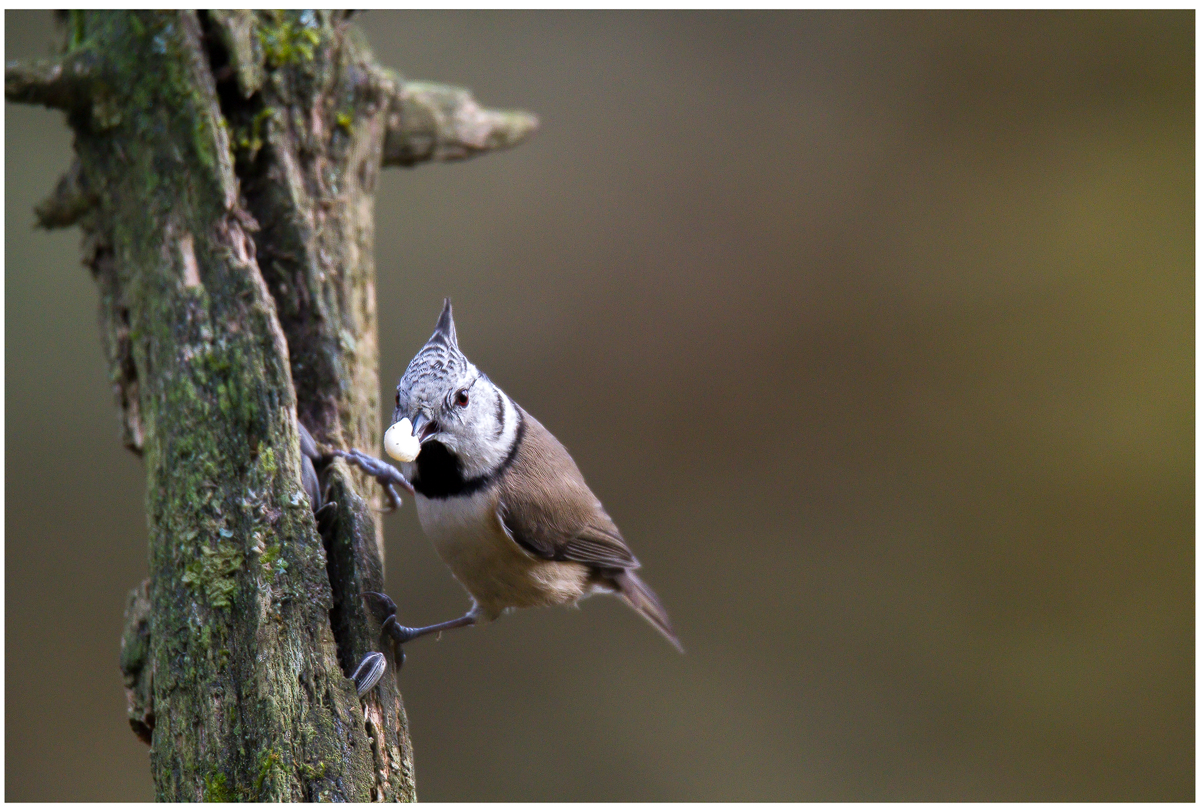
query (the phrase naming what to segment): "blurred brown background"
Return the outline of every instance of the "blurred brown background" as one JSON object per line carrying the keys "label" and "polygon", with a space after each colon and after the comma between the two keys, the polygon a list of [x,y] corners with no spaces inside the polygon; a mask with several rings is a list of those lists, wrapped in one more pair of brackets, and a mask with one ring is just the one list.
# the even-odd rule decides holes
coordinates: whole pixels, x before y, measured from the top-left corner
{"label": "blurred brown background", "polygon": [[[1194,17],[1193,13],[368,13],[359,18],[382,60],[412,77],[469,85],[484,104],[535,110],[544,129],[518,150],[466,163],[387,171],[377,203],[383,402],[451,294],[463,350],[567,445],[642,560],[689,650],[683,658],[616,600],[595,598],[578,611],[530,611],[412,647],[401,678],[414,735],[419,795],[426,800],[1191,800],[1194,796]],[[150,800],[147,750],[128,730],[116,653],[126,592],[146,575],[142,467],[120,444],[95,321],[96,289],[79,262],[78,233],[33,231],[31,209],[69,164],[71,136],[59,112],[6,106],[6,775],[8,800]],[[407,623],[456,617],[467,599],[426,543],[410,505],[387,522],[388,584]],[[6,13],[6,59],[47,55],[55,38],[49,12]]]}

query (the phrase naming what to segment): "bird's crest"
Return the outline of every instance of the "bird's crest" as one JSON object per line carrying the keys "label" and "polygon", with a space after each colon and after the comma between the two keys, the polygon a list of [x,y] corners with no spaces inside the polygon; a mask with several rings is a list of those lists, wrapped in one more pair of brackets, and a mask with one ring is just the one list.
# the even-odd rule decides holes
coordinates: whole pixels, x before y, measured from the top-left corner
{"label": "bird's crest", "polygon": [[457,350],[457,339],[450,297],[444,299],[444,306],[432,336],[427,344],[442,342]]}
{"label": "bird's crest", "polygon": [[471,375],[472,365],[458,347],[450,299],[446,297],[443,309],[432,335],[410,363],[400,383],[399,389],[402,401],[407,402],[411,397],[424,398],[433,398],[437,392]]}

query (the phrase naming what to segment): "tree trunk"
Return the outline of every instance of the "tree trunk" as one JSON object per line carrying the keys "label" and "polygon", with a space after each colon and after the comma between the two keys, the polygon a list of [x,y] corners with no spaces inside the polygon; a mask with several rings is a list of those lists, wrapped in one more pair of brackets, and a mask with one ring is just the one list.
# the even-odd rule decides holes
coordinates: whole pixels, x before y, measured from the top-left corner
{"label": "tree trunk", "polygon": [[301,482],[297,418],[327,447],[378,448],[379,416],[373,249],[373,192],[380,167],[462,157],[518,143],[537,126],[529,114],[484,111],[461,89],[411,83],[376,65],[361,35],[341,12],[74,12],[64,17],[67,42],[60,60],[7,68],[6,97],[64,109],[75,134],[76,161],[37,213],[44,227],[83,226],[84,259],[100,289],[100,326],[127,446],[146,461],[150,579],[132,593],[121,654],[134,730],[148,742],[159,800],[414,800],[413,759],[401,697],[391,675],[360,701],[347,674],[377,644],[378,626],[357,595],[382,588],[383,538],[367,500],[379,505],[374,486],[336,460],[322,473],[328,499],[337,503],[336,524],[321,538]]}

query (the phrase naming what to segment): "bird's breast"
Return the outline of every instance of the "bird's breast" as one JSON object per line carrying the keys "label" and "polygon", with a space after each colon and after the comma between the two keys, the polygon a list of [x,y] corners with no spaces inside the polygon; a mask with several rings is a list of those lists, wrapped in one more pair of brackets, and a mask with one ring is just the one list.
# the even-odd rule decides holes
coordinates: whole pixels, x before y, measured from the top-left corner
{"label": "bird's breast", "polygon": [[464,496],[432,500],[417,494],[415,501],[422,528],[447,566],[485,612],[493,618],[509,607],[543,606],[575,601],[586,593],[589,581],[587,568],[574,562],[549,561],[533,557],[523,550],[503,531],[496,513],[496,495],[493,490]]}
{"label": "bird's breast", "polygon": [[496,497],[493,493],[481,492],[465,496],[431,499],[417,493],[416,498],[417,513],[423,529],[438,550],[475,545],[479,543],[490,534],[490,526],[496,521],[495,514]]}

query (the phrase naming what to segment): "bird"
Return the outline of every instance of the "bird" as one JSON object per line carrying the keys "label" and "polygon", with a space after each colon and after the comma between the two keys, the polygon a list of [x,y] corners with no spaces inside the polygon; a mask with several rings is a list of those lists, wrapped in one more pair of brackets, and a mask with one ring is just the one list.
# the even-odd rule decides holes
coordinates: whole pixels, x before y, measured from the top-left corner
{"label": "bird", "polygon": [[[637,574],[640,565],[616,525],[592,491],[566,448],[539,422],[471,363],[459,348],[450,298],[446,298],[433,334],[412,359],[396,387],[395,407],[384,444],[389,453],[399,453],[401,470],[356,450],[338,454],[363,467],[386,487],[395,483],[413,495],[421,527],[450,571],[472,599],[471,608],[460,618],[424,627],[404,627],[395,621],[395,604],[385,593],[365,592],[383,619],[383,634],[392,638],[403,663],[401,644],[432,633],[494,620],[512,609],[574,604],[595,593],[612,593],[636,611],[680,651],[684,650],[660,600]],[[378,662],[364,662],[360,670],[377,670]],[[392,452],[411,443],[414,453]]]}

